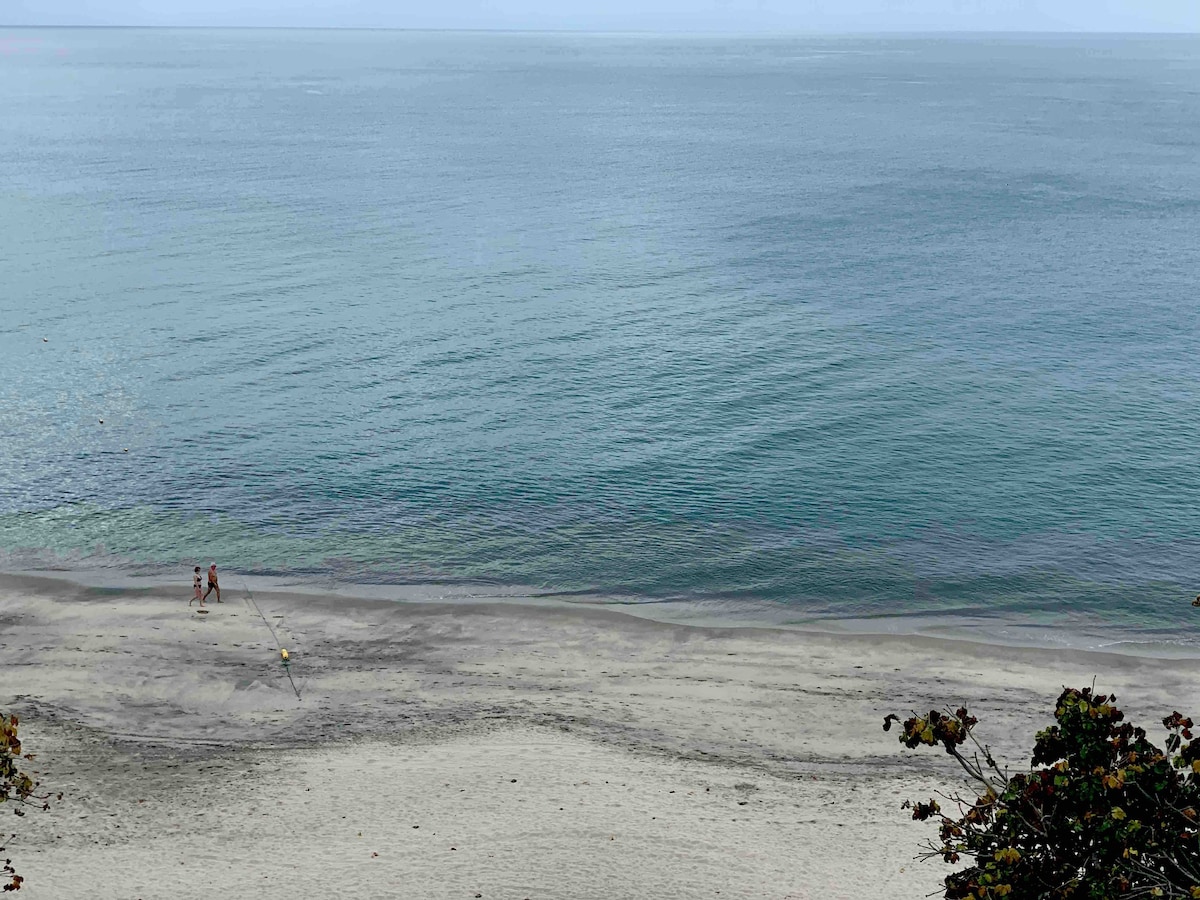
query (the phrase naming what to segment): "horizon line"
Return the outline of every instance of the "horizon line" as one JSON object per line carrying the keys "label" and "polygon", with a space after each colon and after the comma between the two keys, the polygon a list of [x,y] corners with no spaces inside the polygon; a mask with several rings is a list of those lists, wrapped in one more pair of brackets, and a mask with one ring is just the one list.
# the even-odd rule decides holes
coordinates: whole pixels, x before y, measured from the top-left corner
{"label": "horizon line", "polygon": [[1054,29],[932,28],[903,28],[820,30],[790,29],[648,29],[626,28],[443,27],[387,25],[288,25],[242,24],[63,23],[8,24],[0,23],[0,29],[47,29],[111,30],[124,29],[153,30],[256,30],[319,31],[388,31],[418,33],[602,35],[670,36],[805,37],[878,36],[918,36],[925,35],[948,36],[1004,35],[1017,36],[1127,36],[1167,36],[1188,37],[1200,36],[1200,30],[1159,30],[1127,31],[1107,29],[1058,30]]}
{"label": "horizon line", "polygon": [[0,29],[148,30],[175,31],[393,31],[417,34],[566,35],[617,35],[671,37],[881,37],[907,36],[968,37],[975,36],[1056,37],[1200,37],[1200,30],[1123,31],[1112,29],[951,29],[947,28],[806,30],[802,29],[750,29],[742,30],[720,29],[549,28],[474,28],[401,25],[245,25],[114,23],[37,23],[10,24],[0,23]]}

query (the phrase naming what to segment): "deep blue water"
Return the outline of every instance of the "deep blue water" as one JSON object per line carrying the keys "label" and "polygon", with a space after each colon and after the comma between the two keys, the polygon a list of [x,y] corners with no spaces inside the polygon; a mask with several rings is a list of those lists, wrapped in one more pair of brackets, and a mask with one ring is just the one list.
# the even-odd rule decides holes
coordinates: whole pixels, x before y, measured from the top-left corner
{"label": "deep blue water", "polygon": [[212,558],[241,571],[359,581],[495,582],[640,599],[715,598],[727,614],[766,601],[796,620],[883,615],[988,616],[1015,622],[1107,625],[1124,633],[1198,635],[1187,601],[1200,587],[1200,38],[741,38],[298,31],[23,30],[0,33],[0,554],[4,567],[164,567]]}

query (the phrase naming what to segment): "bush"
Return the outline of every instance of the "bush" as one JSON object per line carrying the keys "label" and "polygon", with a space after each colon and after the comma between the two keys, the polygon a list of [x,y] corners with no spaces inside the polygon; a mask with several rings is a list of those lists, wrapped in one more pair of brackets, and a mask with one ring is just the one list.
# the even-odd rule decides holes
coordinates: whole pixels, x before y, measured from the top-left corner
{"label": "bush", "polygon": [[[900,741],[908,747],[940,746],[958,762],[980,791],[973,801],[957,795],[942,798],[955,806],[954,814],[944,813],[937,799],[907,805],[916,820],[937,819],[940,823],[939,840],[927,842],[922,858],[940,857],[951,865],[967,857],[973,864],[944,878],[946,900],[1108,900],[1118,898],[1200,898],[1200,740],[1192,740],[1193,721],[1176,712],[1162,720],[1167,733],[1163,750],[1149,741],[1145,731],[1126,722],[1111,696],[1066,687],[1057,700],[1054,725],[1037,734],[1029,770],[1010,775],[974,737],[975,719],[965,708],[913,717],[902,723]],[[885,730],[900,718],[891,714],[884,721]]]}
{"label": "bush", "polygon": [[[18,736],[18,719],[16,715],[8,716],[0,715],[0,804],[12,803],[14,813],[18,816],[24,816],[26,807],[36,807],[45,810],[49,809],[49,795],[37,794],[39,783],[19,768],[19,760],[33,760],[33,754],[22,754],[22,746]],[[7,880],[0,888],[5,892],[20,890],[23,879],[12,866],[10,859],[4,859],[0,866],[0,880]],[[5,847],[0,847],[0,852],[4,851]]]}

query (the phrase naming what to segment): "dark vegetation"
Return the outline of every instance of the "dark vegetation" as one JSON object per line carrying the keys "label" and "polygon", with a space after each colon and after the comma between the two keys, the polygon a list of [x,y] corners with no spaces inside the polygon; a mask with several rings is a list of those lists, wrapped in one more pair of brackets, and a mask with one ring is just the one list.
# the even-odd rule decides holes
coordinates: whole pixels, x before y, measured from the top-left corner
{"label": "dark vegetation", "polygon": [[[977,721],[965,708],[911,717],[901,725],[899,738],[908,747],[939,746],[959,763],[974,787],[975,799],[954,795],[941,797],[953,810],[946,813],[937,799],[908,805],[915,819],[939,821],[938,839],[927,842],[923,859],[939,857],[947,863],[969,862],[968,866],[945,877],[945,900],[1116,900],[1126,898],[1200,898],[1200,739],[1193,741],[1193,721],[1176,712],[1161,721],[1167,733],[1162,748],[1149,741],[1145,730],[1127,723],[1111,696],[1067,687],[1056,701],[1055,724],[1037,734],[1029,770],[1011,774],[973,734]],[[900,718],[891,714],[884,721],[885,730]]]}
{"label": "dark vegetation", "polygon": [[[34,759],[33,754],[22,754],[22,746],[18,736],[18,719],[16,715],[8,716],[0,715],[0,805],[11,804],[17,817],[24,816],[27,808],[49,809],[49,794],[38,794],[39,783],[21,769],[21,760],[30,761]],[[20,890],[23,880],[13,867],[11,859],[4,858],[0,864],[0,889],[5,892]],[[6,849],[0,845],[0,854]]]}

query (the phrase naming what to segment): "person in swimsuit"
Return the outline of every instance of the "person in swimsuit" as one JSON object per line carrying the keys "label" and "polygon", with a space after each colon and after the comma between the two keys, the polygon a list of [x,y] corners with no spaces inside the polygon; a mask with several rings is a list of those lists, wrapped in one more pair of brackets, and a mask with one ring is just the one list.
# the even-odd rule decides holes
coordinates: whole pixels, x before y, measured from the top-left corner
{"label": "person in swimsuit", "polygon": [[222,602],[221,598],[217,572],[217,565],[214,563],[210,565],[207,574],[207,590],[204,594],[202,601],[211,593],[215,590],[218,603]]}
{"label": "person in swimsuit", "polygon": [[189,608],[194,601],[199,601],[199,605],[203,608],[204,604],[202,595],[201,584],[202,583],[200,566],[194,567],[193,582],[193,597],[189,602]]}

